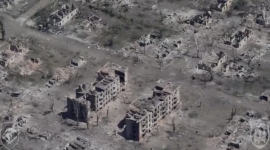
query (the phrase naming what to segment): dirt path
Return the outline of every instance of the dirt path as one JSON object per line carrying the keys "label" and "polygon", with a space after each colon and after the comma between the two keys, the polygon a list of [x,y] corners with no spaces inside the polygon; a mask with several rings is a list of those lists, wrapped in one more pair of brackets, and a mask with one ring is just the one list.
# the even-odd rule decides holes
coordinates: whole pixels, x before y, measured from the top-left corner
{"label": "dirt path", "polygon": [[17,19],[18,22],[22,24],[26,21],[32,16],[39,10],[45,7],[54,1],[52,0],[40,0],[40,1],[27,11],[23,14],[20,15]]}

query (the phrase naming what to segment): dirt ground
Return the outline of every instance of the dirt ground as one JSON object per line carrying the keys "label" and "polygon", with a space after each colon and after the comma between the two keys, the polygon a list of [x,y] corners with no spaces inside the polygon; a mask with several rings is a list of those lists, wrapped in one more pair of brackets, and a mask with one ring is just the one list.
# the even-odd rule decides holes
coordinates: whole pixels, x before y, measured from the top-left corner
{"label": "dirt ground", "polygon": [[[234,3],[229,12],[224,12],[212,11],[213,22],[210,28],[203,25],[197,25],[193,26],[184,22],[188,18],[209,9],[211,3],[207,0],[202,1],[152,0],[145,1],[135,0],[130,0],[130,3],[105,5],[104,1],[92,1],[81,4],[77,0],[76,4],[80,10],[78,15],[62,29],[59,35],[40,31],[20,24],[9,16],[2,14],[6,30],[7,41],[0,43],[2,52],[10,41],[16,41],[16,39],[27,39],[25,47],[30,50],[24,57],[25,62],[31,58],[39,58],[42,62],[36,71],[30,75],[21,75],[17,69],[1,67],[0,71],[1,91],[0,111],[1,119],[10,114],[15,117],[26,116],[27,120],[21,131],[19,142],[13,150],[52,150],[63,149],[63,146],[78,136],[85,137],[91,144],[91,149],[116,150],[124,149],[129,150],[143,149],[148,150],[222,150],[223,145],[228,145],[231,139],[236,140],[243,137],[239,148],[232,147],[232,149],[249,150],[256,150],[249,139],[249,131],[244,131],[244,126],[250,118],[247,114],[248,111],[255,111],[254,118],[258,119],[269,118],[270,112],[269,101],[260,101],[259,96],[270,87],[269,74],[269,28],[253,23],[245,22],[241,13],[245,13],[259,4],[252,1],[245,3],[241,9]],[[81,121],[77,127],[76,121],[63,118],[62,113],[66,112],[67,96],[74,93],[77,86],[82,83],[89,84],[94,81],[96,71],[107,62],[112,62],[129,68],[129,81],[127,90],[119,95],[116,100],[106,106],[110,112],[107,119],[105,107],[99,114],[101,118],[97,126],[96,112],[91,113],[92,117],[89,130],[86,128],[86,124]],[[161,121],[147,137],[141,142],[129,141],[124,138],[122,132],[124,127],[123,123],[129,104],[141,96],[151,96],[152,89],[159,78],[180,86],[182,105]],[[199,63],[209,63],[221,50],[228,61],[245,68],[243,72],[230,70],[224,73],[216,71],[212,65],[211,80],[206,80],[196,69]],[[45,85],[53,75],[56,69],[68,66],[74,56],[84,56],[86,63],[76,69],[71,79],[48,89]],[[242,47],[237,49],[229,45],[224,44],[227,34],[237,31],[242,26],[252,31],[253,35]],[[93,15],[101,18],[100,24],[94,28],[81,28],[83,22]],[[147,40],[143,35],[155,34],[158,38],[150,39],[153,43],[146,46],[139,45]],[[35,127],[38,132],[49,136],[30,136],[28,129]],[[247,65],[244,56],[255,52],[255,56]],[[251,80],[241,77],[232,76],[236,74],[253,75]],[[23,91],[18,98],[11,97],[11,93],[18,90]],[[235,133],[230,136],[224,135],[230,126]],[[60,6],[52,4],[44,8],[52,10]],[[181,41],[178,48],[172,47],[174,41]],[[172,120],[176,122],[176,131],[173,133]],[[238,117],[244,117],[247,121],[239,123]],[[158,55],[157,50],[161,53],[167,43],[167,48],[162,55]],[[50,108],[51,100],[54,100],[54,112]],[[268,150],[270,146],[269,142],[262,150]],[[30,20],[36,19],[39,11]],[[127,11],[119,9],[128,7]],[[15,37],[15,39],[8,40],[9,37]],[[136,47],[135,50],[129,47]]]}

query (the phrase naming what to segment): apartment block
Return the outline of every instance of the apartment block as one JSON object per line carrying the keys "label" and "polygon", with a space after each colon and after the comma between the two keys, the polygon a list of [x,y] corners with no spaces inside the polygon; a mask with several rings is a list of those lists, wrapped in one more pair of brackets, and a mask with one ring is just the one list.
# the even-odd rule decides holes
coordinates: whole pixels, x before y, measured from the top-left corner
{"label": "apartment block", "polygon": [[[84,108],[89,108],[89,111],[98,111],[102,109],[104,107],[111,101],[115,99],[121,91],[125,90],[128,80],[128,68],[120,66],[116,64],[110,63],[106,63],[102,68],[97,71],[96,81],[92,83],[88,84],[80,84],[76,89],[74,98],[70,98],[70,96],[67,100],[68,106],[68,111],[72,116],[77,115],[73,113],[74,111],[73,106],[77,103],[79,103]],[[85,117],[85,115],[81,114],[80,115],[80,116]]]}
{"label": "apartment block", "polygon": [[179,86],[175,86],[170,83],[166,83],[161,81],[154,87],[152,96],[148,98],[138,98],[137,100],[130,104],[128,111],[126,115],[126,135],[129,140],[141,141],[146,135],[148,133],[150,133],[153,127],[158,124],[159,121],[166,117],[166,115],[170,114],[172,110],[174,110],[180,103],[180,95]]}

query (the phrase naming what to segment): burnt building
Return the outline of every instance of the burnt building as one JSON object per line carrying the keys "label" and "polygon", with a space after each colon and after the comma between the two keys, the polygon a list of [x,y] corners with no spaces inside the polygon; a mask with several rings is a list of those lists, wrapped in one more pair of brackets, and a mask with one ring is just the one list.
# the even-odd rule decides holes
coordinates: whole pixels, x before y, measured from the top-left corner
{"label": "burnt building", "polygon": [[[82,111],[82,112],[89,111],[98,111],[108,104],[108,103],[116,98],[120,92],[126,88],[128,80],[128,68],[123,67],[116,64],[110,63],[106,63],[102,68],[97,71],[97,77],[96,81],[90,84],[80,84],[76,89],[74,98],[69,98],[67,99],[68,111],[72,116],[76,115],[76,113],[74,113],[74,104],[76,107],[78,102],[81,107],[86,111]],[[79,112],[79,116],[86,117],[84,114]],[[84,109],[87,108],[87,110]]]}
{"label": "burnt building", "polygon": [[215,4],[216,7],[214,8],[218,11],[223,12],[229,9],[231,6],[233,2],[233,0],[216,0],[215,2],[216,6]]}
{"label": "burnt building", "polygon": [[69,115],[70,116],[79,121],[87,122],[86,121],[88,120],[85,120],[89,117],[90,113],[90,106],[91,108],[89,101],[86,101],[84,97],[76,98],[72,98],[68,97],[67,100],[67,107]]}
{"label": "burnt building", "polygon": [[107,104],[111,101],[114,100],[121,91],[121,86],[120,77],[118,76],[105,76],[101,81],[95,82],[92,86],[91,84],[91,89],[87,94],[87,101],[88,99],[91,103],[91,108],[93,111],[97,111],[101,109]]}
{"label": "burnt building", "polygon": [[76,8],[74,4],[68,5],[69,4],[64,4],[60,9],[54,12],[49,16],[48,20],[48,24],[58,26],[62,26],[69,22],[78,12],[78,8]]}
{"label": "burnt building", "polygon": [[209,12],[206,12],[202,14],[196,15],[197,16],[190,18],[192,19],[187,20],[186,23],[193,25],[197,24],[195,23],[207,26],[212,23],[212,18],[211,11],[207,11]]}
{"label": "burnt building", "polygon": [[99,81],[103,80],[106,76],[112,76],[110,77],[118,76],[120,80],[120,86],[122,90],[125,90],[126,87],[128,82],[128,69],[129,68],[125,67],[112,63],[109,62],[105,64],[102,68],[97,71],[97,80]]}
{"label": "burnt building", "polygon": [[236,32],[230,37],[229,41],[224,42],[229,45],[231,45],[236,48],[238,48],[244,45],[247,41],[253,34],[252,31],[245,28],[243,28],[241,29]]}
{"label": "burnt building", "polygon": [[151,132],[152,128],[156,125],[157,125],[160,120],[166,117],[166,115],[170,114],[172,110],[173,110],[179,106],[180,102],[180,95],[179,86],[174,86],[170,83],[159,82],[155,87],[154,87],[152,96],[148,98],[140,98],[130,104],[128,111],[126,115],[126,135],[127,139],[131,140],[140,141],[145,137],[147,133]]}

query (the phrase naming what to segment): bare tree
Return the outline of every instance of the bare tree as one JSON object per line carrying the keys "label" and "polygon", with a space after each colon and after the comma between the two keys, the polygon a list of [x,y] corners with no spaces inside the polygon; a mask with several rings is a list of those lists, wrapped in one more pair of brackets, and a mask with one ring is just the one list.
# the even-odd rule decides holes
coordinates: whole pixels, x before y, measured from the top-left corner
{"label": "bare tree", "polygon": [[237,107],[233,107],[231,111],[230,116],[228,119],[228,122],[230,122],[236,114],[237,111]]}
{"label": "bare tree", "polygon": [[175,117],[174,119],[173,117],[172,124],[172,128],[174,134],[176,131],[176,130]]}
{"label": "bare tree", "polygon": [[98,113],[97,114],[97,127],[99,124],[99,117],[100,117]]}
{"label": "bare tree", "polygon": [[78,127],[79,125],[79,112],[80,110],[78,101],[74,100],[73,102],[73,106],[76,119],[77,125]]}
{"label": "bare tree", "polygon": [[3,20],[4,19],[0,18],[0,28],[2,36],[1,40],[4,41],[5,39],[5,30]]}
{"label": "bare tree", "polygon": [[196,53],[196,57],[199,58],[199,52],[200,54],[198,43],[198,37],[196,35],[195,40],[196,48],[197,52]]}
{"label": "bare tree", "polygon": [[54,98],[51,97],[50,100],[50,108],[51,112],[54,112],[54,106],[55,102],[54,104]]}
{"label": "bare tree", "polygon": [[109,106],[108,106],[106,114],[108,120],[109,116]]}

